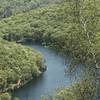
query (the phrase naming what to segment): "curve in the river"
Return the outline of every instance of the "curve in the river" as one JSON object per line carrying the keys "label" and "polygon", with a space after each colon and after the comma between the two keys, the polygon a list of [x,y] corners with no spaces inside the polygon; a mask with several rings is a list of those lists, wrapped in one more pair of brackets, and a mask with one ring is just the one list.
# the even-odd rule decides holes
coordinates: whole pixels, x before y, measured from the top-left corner
{"label": "curve in the river", "polygon": [[20,98],[20,100],[40,100],[40,99],[42,95],[46,95],[53,92],[55,90],[60,87],[69,86],[70,86],[70,78],[65,75],[64,71],[69,61],[68,60],[66,66],[65,63],[64,57],[59,54],[58,54],[52,50],[47,48],[41,47],[43,46],[35,45],[30,45],[31,47],[36,49],[41,52],[44,56],[44,57],[46,60],[47,70],[40,78],[33,80],[27,84],[23,87],[14,91],[13,94],[13,96],[16,96]]}

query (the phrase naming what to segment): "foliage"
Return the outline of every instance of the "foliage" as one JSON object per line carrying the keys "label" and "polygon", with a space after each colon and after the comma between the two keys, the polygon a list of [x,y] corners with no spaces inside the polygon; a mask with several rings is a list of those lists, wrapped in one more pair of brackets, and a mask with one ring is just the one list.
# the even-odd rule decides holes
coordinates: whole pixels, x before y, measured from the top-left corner
{"label": "foliage", "polygon": [[82,82],[78,83],[75,85],[69,88],[63,89],[59,91],[53,96],[49,96],[44,98],[43,100],[95,100],[97,99],[93,97],[95,97],[95,87],[93,87],[93,86],[90,82],[86,81],[80,81]]}
{"label": "foliage", "polygon": [[11,95],[8,93],[4,93],[0,95],[0,100],[11,100]]}
{"label": "foliage", "polygon": [[[100,65],[100,9],[99,4],[100,6],[100,0],[64,0],[64,2],[57,4],[47,6],[33,10],[30,10],[31,8],[27,9],[26,5],[24,5],[27,10],[26,9],[25,11],[29,10],[31,11],[26,12],[22,12],[25,10],[19,7],[21,6],[15,6],[19,8],[18,13],[21,10],[20,14],[14,15],[1,21],[0,22],[0,37],[9,41],[18,41],[16,42],[23,41],[21,42],[26,41],[31,39],[34,42],[48,45],[53,48],[64,53],[65,56],[69,52],[72,58],[72,62],[70,68],[71,73],[75,67],[75,65],[80,63],[85,65],[87,74],[86,75],[88,80],[91,76],[92,82],[95,75],[95,85],[96,83],[96,78],[100,76],[100,74],[97,74],[98,69],[99,71]],[[34,65],[33,64],[31,57],[31,52],[30,54],[30,59],[29,63],[24,63],[28,61],[20,62],[22,61],[17,59],[19,53],[18,54],[14,53],[15,56],[18,61],[14,61],[14,65],[20,66],[18,65],[22,64],[27,66],[25,67],[26,66],[20,68],[15,66],[15,68],[7,63],[8,69],[10,65],[11,67],[10,71],[5,72],[4,68],[2,72],[0,72],[2,76],[2,80],[0,84],[4,86],[2,87],[7,87],[7,80],[6,80],[8,76],[10,77],[9,80],[10,84],[13,83],[20,78],[20,74],[26,81],[29,77],[33,75],[31,73],[30,75],[30,67],[32,68],[32,72],[36,72],[40,71],[37,66],[35,70],[30,64]],[[61,97],[61,100],[65,100],[69,98],[69,100],[92,100],[94,96],[94,88],[92,88],[92,84],[87,82],[83,82],[81,83],[76,85],[76,86],[69,89],[63,90],[57,94],[58,98],[54,97],[53,100],[57,100]],[[14,48],[14,50],[10,48],[11,50],[10,52],[12,51],[16,51],[16,44],[13,44]],[[15,71],[15,69],[18,68],[17,72],[15,73],[12,70],[13,67]],[[5,56],[1,61],[5,62],[6,58]],[[5,73],[10,73],[8,72],[12,72],[12,73],[7,76],[6,75]],[[26,56],[21,53],[22,57],[20,58],[24,58]],[[3,56],[5,55],[9,54],[9,52],[8,51],[7,54],[4,53]],[[16,14],[18,12],[17,11],[13,12]],[[29,73],[26,72],[26,68],[29,72]],[[23,74],[24,69],[26,74]],[[27,54],[27,52],[25,49],[25,53]],[[13,62],[11,62],[7,59],[11,64]],[[25,48],[21,46],[20,46],[18,47]],[[15,75],[17,77],[12,77]],[[3,50],[2,48],[2,52],[4,52]],[[16,0],[13,2],[15,3]],[[20,0],[21,3],[22,0]]]}
{"label": "foliage", "polygon": [[0,19],[8,17],[12,15],[18,14],[19,13],[28,11],[32,9],[38,8],[39,7],[43,7],[53,3],[58,3],[56,2],[60,3],[58,2],[62,0],[2,0],[4,1],[1,0],[0,3]]}
{"label": "foliage", "polygon": [[[57,50],[59,50],[66,54],[69,52],[74,60],[74,66],[76,62],[77,63],[85,63],[90,66],[89,64],[94,65],[93,63],[94,58],[92,57],[91,56],[91,51],[95,49],[96,49],[100,50],[99,46],[98,48],[99,42],[97,42],[97,34],[100,33],[100,21],[99,17],[100,11],[99,13],[100,7],[97,5],[97,17],[96,22],[92,15],[94,14],[93,10],[89,7],[93,7],[92,2],[87,2],[89,1],[85,0],[83,7],[84,8],[81,15],[79,16],[77,16],[73,13],[77,13],[78,11],[71,7],[74,7],[75,3],[73,5],[73,0],[72,2],[68,2],[49,6],[50,7],[45,7],[40,9],[34,10],[32,10],[26,13],[22,13],[3,20],[0,23],[0,31],[1,37],[10,41],[17,40],[15,41],[23,40],[26,38],[32,39],[32,41],[43,43],[45,43],[50,46],[56,49]],[[91,19],[87,26],[90,36],[91,34],[90,38],[88,39],[85,31],[83,26],[78,21],[79,18],[76,17],[82,17],[84,21],[86,19]],[[99,63],[100,53],[100,52],[95,52],[96,58],[95,58],[98,64]],[[90,32],[92,31],[96,32],[93,34]],[[90,39],[92,42],[90,45],[89,40]],[[97,0],[98,3],[97,4],[100,4],[100,2]]]}
{"label": "foliage", "polygon": [[42,70],[44,66],[44,61],[41,54],[33,49],[23,46],[19,45],[21,44],[10,43],[1,39],[0,40],[0,92],[8,91],[6,90],[17,88],[21,86],[19,85],[24,85],[25,83],[29,81],[33,78],[38,76],[44,71]]}
{"label": "foliage", "polygon": [[12,99],[12,97],[10,93],[7,92],[5,93],[0,94],[0,100],[19,100],[19,98],[15,97]]}

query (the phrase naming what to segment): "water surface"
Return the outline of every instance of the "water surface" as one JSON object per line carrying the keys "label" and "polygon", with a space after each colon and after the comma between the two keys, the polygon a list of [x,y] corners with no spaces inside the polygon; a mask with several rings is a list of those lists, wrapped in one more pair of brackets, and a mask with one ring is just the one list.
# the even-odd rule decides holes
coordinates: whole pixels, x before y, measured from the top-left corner
{"label": "water surface", "polygon": [[33,80],[27,84],[23,87],[14,91],[13,95],[19,97],[20,99],[21,100],[40,100],[41,96],[43,95],[47,95],[52,93],[60,87],[65,87],[66,85],[66,87],[71,85],[70,77],[65,75],[64,71],[66,67],[67,65],[68,67],[69,62],[69,58],[67,59],[66,60],[67,63],[65,65],[65,58],[60,54],[58,54],[54,51],[49,48],[44,48],[43,46],[35,45],[30,45],[31,47],[36,49],[41,52],[45,59],[46,60],[47,70],[42,76],[35,80]]}

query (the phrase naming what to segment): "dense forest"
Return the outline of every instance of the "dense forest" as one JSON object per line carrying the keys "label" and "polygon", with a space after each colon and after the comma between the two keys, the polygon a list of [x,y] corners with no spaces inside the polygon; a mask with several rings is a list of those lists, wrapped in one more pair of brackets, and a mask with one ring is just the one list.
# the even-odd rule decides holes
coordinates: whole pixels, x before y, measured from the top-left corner
{"label": "dense forest", "polygon": [[4,1],[1,0],[0,3],[0,19],[10,17],[8,16],[19,14],[17,13],[25,12],[29,11],[29,10],[38,8],[46,6],[50,4],[60,3],[62,0],[41,0],[43,1],[39,0],[2,0]]}
{"label": "dense forest", "polygon": [[[42,44],[40,45],[46,45],[55,50],[62,53],[66,56],[67,56],[68,52],[72,59],[72,61],[69,67],[68,71],[70,74],[74,72],[75,69],[77,64],[83,64],[86,69],[85,73],[84,71],[85,76],[84,80],[80,82],[69,88],[63,89],[57,92],[54,96],[44,97],[43,100],[97,100],[97,98],[100,93],[100,38],[100,1],[98,0],[5,0],[0,2],[0,57],[0,90],[2,93],[2,91],[6,92],[12,88],[14,88],[19,87],[18,83],[23,84],[27,83],[30,79],[40,75],[44,70],[44,60],[42,55],[38,52],[37,51],[17,43],[29,42]],[[1,93],[1,100],[10,100],[11,98],[10,94],[5,93],[3,94]]]}
{"label": "dense forest", "polygon": [[32,77],[36,77],[40,75],[43,71],[43,63],[44,61],[41,54],[34,50],[30,48],[28,48],[24,46],[19,45],[14,43],[10,43],[6,41],[2,40],[0,40],[0,92],[4,92],[17,87],[21,87],[19,86],[22,85],[29,81]]}

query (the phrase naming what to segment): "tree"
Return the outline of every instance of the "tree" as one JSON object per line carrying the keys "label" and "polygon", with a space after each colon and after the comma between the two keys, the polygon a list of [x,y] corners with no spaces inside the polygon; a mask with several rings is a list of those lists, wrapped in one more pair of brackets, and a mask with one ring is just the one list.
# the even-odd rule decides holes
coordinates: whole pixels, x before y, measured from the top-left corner
{"label": "tree", "polygon": [[85,56],[87,57],[85,58],[88,58],[86,62],[87,70],[86,68],[87,73],[88,74],[84,73],[90,77],[87,77],[87,79],[91,79],[91,82],[93,82],[95,86],[95,87],[99,88],[96,86],[98,86],[97,82],[98,80],[100,84],[100,78],[99,81],[97,77],[100,77],[98,76],[99,74],[97,72],[99,69],[100,68],[99,63],[97,59],[97,53],[95,51],[94,46],[96,43],[95,39],[98,31],[98,7],[97,9],[98,0],[71,0],[70,4],[71,6],[72,11],[74,18],[74,23],[78,24],[81,30],[81,33],[80,33],[83,37],[87,44],[86,43],[87,47],[87,51],[88,51]]}
{"label": "tree", "polygon": [[9,93],[5,93],[0,95],[0,100],[11,100],[11,95]]}

